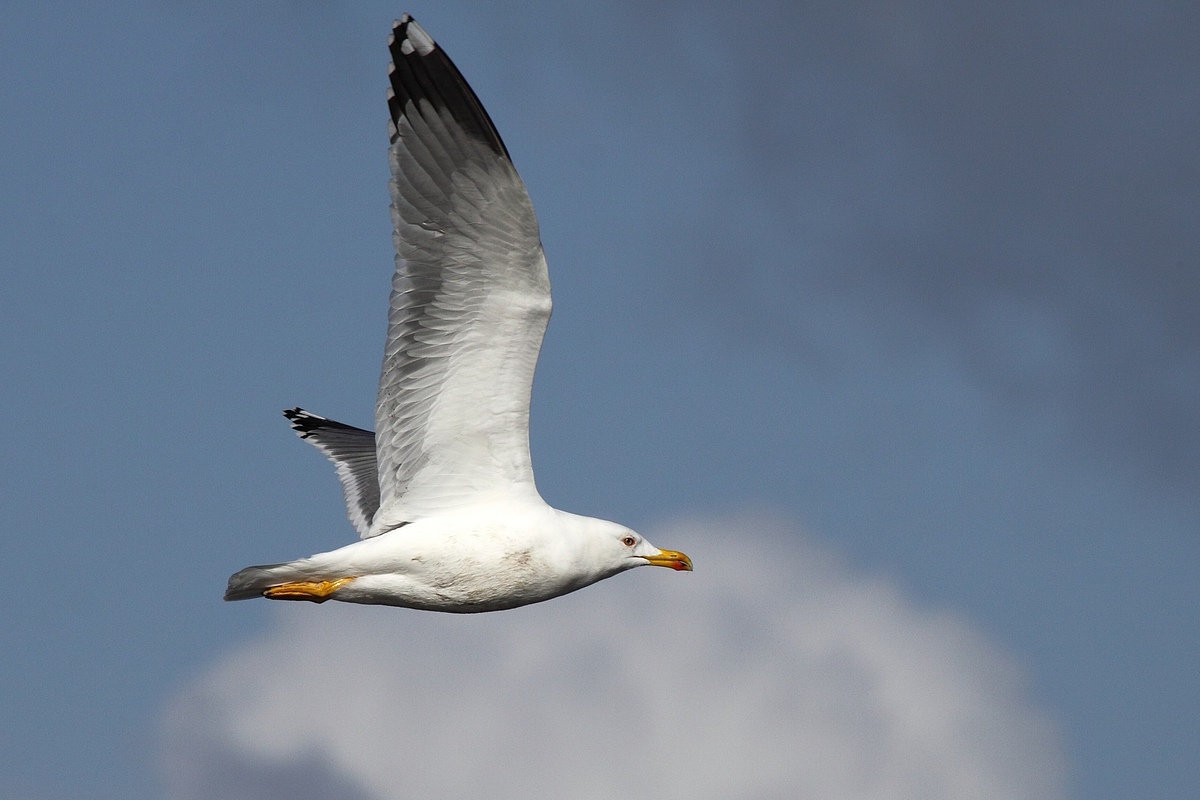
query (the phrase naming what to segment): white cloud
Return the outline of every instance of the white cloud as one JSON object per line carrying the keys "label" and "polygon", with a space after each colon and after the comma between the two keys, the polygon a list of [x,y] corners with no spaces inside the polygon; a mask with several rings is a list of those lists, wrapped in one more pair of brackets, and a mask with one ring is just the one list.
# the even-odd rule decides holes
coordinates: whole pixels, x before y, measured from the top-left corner
{"label": "white cloud", "polygon": [[1053,723],[1030,702],[1019,671],[1005,654],[960,616],[917,608],[889,582],[851,573],[806,535],[776,520],[745,516],[676,524],[652,533],[651,540],[690,552],[698,568],[692,575],[643,568],[547,604],[496,614],[460,617],[392,609],[281,604],[271,632],[224,657],[176,698],[167,711],[164,757],[172,800],[339,796],[344,800],[389,800],[401,798],[756,798],[1020,800],[1064,797],[1064,759]]}

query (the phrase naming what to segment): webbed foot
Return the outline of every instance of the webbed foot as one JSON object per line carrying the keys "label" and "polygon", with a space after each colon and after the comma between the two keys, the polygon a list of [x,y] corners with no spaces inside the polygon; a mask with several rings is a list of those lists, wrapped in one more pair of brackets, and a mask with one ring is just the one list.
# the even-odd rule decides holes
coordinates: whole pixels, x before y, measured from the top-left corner
{"label": "webbed foot", "polygon": [[336,590],[354,581],[356,577],[344,577],[337,580],[313,582],[307,581],[291,582],[268,588],[263,592],[263,596],[270,599],[306,601],[321,603],[329,599]]}

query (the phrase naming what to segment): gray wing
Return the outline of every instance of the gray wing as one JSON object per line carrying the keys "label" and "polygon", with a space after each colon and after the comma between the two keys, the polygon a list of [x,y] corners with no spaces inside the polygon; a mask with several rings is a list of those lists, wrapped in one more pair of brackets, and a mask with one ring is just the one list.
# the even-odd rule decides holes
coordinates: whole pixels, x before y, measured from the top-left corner
{"label": "gray wing", "polygon": [[381,506],[370,532],[373,536],[412,520],[487,499],[537,496],[528,449],[529,398],[536,361],[551,308],[549,280],[532,203],[496,130],[477,97],[442,49],[407,15],[396,23],[390,40],[391,192],[397,267],[392,286],[387,339],[376,409],[376,434]]}
{"label": "gray wing", "polygon": [[380,502],[376,461],[376,443],[374,433],[315,415],[297,407],[283,411],[295,432],[303,439],[312,444],[334,464],[343,489],[349,519],[361,536],[367,536]]}

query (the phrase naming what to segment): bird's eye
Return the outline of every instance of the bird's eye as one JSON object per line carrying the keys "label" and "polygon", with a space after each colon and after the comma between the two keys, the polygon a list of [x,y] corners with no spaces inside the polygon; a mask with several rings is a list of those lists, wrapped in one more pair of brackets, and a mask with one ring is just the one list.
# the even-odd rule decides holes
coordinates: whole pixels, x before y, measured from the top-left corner
{"label": "bird's eye", "polygon": [[622,540],[623,544],[629,547],[633,547],[636,543],[636,539],[632,536],[625,536]]}

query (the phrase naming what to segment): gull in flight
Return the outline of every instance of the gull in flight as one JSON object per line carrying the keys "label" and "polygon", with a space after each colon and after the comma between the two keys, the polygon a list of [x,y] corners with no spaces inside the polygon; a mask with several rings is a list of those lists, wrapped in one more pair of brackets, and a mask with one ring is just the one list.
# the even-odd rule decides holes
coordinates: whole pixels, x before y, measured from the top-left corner
{"label": "gull in flight", "polygon": [[224,599],[330,600],[462,613],[502,610],[554,598],[635,567],[651,565],[691,571],[691,560],[681,552],[660,549],[623,525],[556,510],[545,503],[536,489],[529,452],[528,419],[532,378],[552,306],[548,273],[532,203],[488,114],[451,60],[419,25],[405,14],[390,36],[390,185],[397,267],[392,283],[386,344],[372,433],[295,408],[284,412],[295,431],[334,463],[359,540],[340,549],[280,564],[247,567],[231,576]]}

